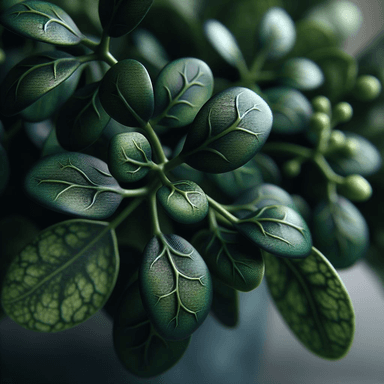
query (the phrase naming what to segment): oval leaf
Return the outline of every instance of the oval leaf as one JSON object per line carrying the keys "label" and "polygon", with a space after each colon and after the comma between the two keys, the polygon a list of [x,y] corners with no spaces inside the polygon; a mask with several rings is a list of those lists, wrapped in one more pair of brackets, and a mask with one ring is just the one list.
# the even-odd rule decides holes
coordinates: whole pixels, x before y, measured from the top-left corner
{"label": "oval leaf", "polygon": [[232,87],[218,94],[209,100],[202,108],[191,125],[181,156],[185,158],[185,162],[194,168],[204,172],[218,173],[229,172],[245,164],[261,149],[268,137],[272,126],[272,113],[266,102],[254,92],[246,88],[240,87]]}
{"label": "oval leaf", "polygon": [[80,89],[65,103],[61,109],[57,119],[56,130],[57,137],[59,142],[63,148],[69,151],[80,151],[86,148],[95,142],[101,135],[104,129],[110,120],[110,116],[105,111],[101,104],[98,96],[99,88],[99,84],[95,83],[86,86]]}
{"label": "oval leaf", "polygon": [[99,0],[99,16],[103,28],[108,35],[112,37],[120,37],[130,32],[137,27],[149,10],[154,0],[121,0],[117,1],[105,0]]}
{"label": "oval leaf", "polygon": [[204,29],[206,36],[210,42],[223,59],[231,65],[236,67],[239,66],[244,67],[245,63],[245,60],[233,34],[227,29],[227,27],[217,20],[212,19],[208,20],[204,23]]}
{"label": "oval leaf", "polygon": [[25,186],[28,194],[43,206],[56,211],[69,214],[96,219],[106,218],[112,215],[118,207],[122,199],[122,190],[117,182],[109,173],[107,165],[103,161],[91,156],[85,154],[68,152],[53,155],[42,158],[29,172],[26,177]]}
{"label": "oval leaf", "polygon": [[266,265],[266,277],[269,290],[277,308],[287,324],[295,335],[310,351],[323,358],[334,360],[339,359],[346,355],[353,341],[355,326],[355,317],[353,307],[347,291],[342,281],[336,271],[324,256],[313,246],[311,253],[305,260],[291,260],[279,258],[265,252],[264,257]]}
{"label": "oval leaf", "polygon": [[316,245],[326,256],[335,268],[346,268],[354,264],[356,261],[364,256],[369,246],[369,230],[365,219],[358,209],[348,200],[340,196],[335,204],[328,204],[325,202],[320,203],[314,210],[313,237]]}
{"label": "oval leaf", "polygon": [[277,7],[272,7],[264,15],[260,23],[259,30],[259,39],[262,46],[268,46],[268,59],[278,59],[286,55],[294,46],[296,38],[295,24],[290,16],[284,9]]}
{"label": "oval leaf", "polygon": [[380,153],[376,147],[369,141],[360,135],[353,133],[344,131],[345,137],[349,139],[354,139],[357,145],[357,147],[353,154],[349,156],[341,155],[336,154],[329,158],[329,162],[331,166],[337,174],[344,176],[355,174],[359,174],[363,176],[370,176],[380,169],[382,162]]}
{"label": "oval leaf", "polygon": [[320,67],[313,61],[306,58],[293,58],[284,62],[279,71],[279,77],[280,81],[286,85],[296,88],[300,90],[312,90],[317,88],[324,83],[324,76]]}
{"label": "oval leaf", "polygon": [[273,205],[264,207],[257,211],[252,213],[234,224],[238,231],[244,235],[265,251],[272,253],[277,256],[291,258],[303,258],[308,256],[311,251],[312,244],[311,235],[308,226],[300,215],[291,208],[281,205]]}
{"label": "oval leaf", "polygon": [[112,291],[117,278],[119,262],[117,243],[114,231],[108,228],[108,223],[76,219],[63,222],[54,225],[41,232],[34,241],[29,244],[15,257],[6,274],[2,291],[2,305],[6,312],[13,320],[26,329],[45,332],[56,332],[71,328],[85,321],[102,308]]}
{"label": "oval leaf", "polygon": [[273,114],[273,120],[272,133],[285,134],[295,134],[301,132],[307,128],[311,116],[312,116],[313,111],[310,101],[300,92],[292,88],[284,87],[275,87],[265,90],[264,94],[266,97]]}
{"label": "oval leaf", "polygon": [[208,65],[201,60],[193,58],[182,58],[171,62],[165,66],[156,79],[154,88],[155,94],[155,103],[156,107],[154,116],[157,122],[161,125],[172,127],[179,127],[187,125],[191,123],[200,109],[211,96],[213,91],[213,75]]}
{"label": "oval leaf", "polygon": [[139,180],[146,176],[150,169],[152,154],[152,150],[149,142],[145,136],[137,132],[129,132],[114,135],[110,142],[108,153],[108,165],[112,174],[118,181],[125,182],[134,182]]}
{"label": "oval leaf", "polygon": [[238,232],[229,230],[223,227],[218,226],[214,231],[203,230],[196,236],[193,242],[196,246],[196,248],[205,260],[211,273],[223,282],[232,288],[241,291],[250,291],[258,287],[262,280],[264,275],[264,263],[259,249],[251,243],[238,234]]}
{"label": "oval leaf", "polygon": [[1,88],[1,97],[0,112],[6,116],[10,116],[18,113],[25,109],[53,90],[72,76],[81,64],[78,59],[64,52],[58,51],[53,51],[26,58],[18,64],[8,73],[3,82]]}
{"label": "oval leaf", "polygon": [[176,221],[185,224],[190,224],[198,222],[204,219],[208,213],[209,204],[206,196],[203,190],[195,183],[189,180],[180,180],[167,185],[162,186],[157,192],[157,198],[169,216]]}
{"label": "oval leaf", "polygon": [[212,299],[212,284],[210,274],[204,261],[193,246],[178,235],[164,235],[157,237],[153,237],[147,245],[144,251],[142,264],[139,273],[140,290],[144,306],[154,326],[160,335],[169,340],[180,340],[188,337],[202,324],[209,312]]}
{"label": "oval leaf", "polygon": [[152,116],[154,108],[154,99],[152,83],[146,68],[138,61],[131,59],[126,59],[120,61],[109,69],[101,82],[99,94],[101,103],[107,113],[114,119],[120,123],[127,126],[141,126],[146,124]]}
{"label": "oval leaf", "polygon": [[157,333],[150,321],[142,303],[138,284],[134,283],[127,290],[122,298],[114,320],[113,333],[114,348],[121,362],[126,369],[133,374],[139,377],[151,377],[162,374],[176,364],[178,360],[182,357],[188,346],[191,337],[181,340],[167,340]]}
{"label": "oval leaf", "polygon": [[19,35],[36,40],[47,43],[66,46],[79,44],[84,37],[71,18],[66,12],[56,5],[45,1],[26,1],[19,4],[15,4],[0,15],[0,21],[6,28]]}

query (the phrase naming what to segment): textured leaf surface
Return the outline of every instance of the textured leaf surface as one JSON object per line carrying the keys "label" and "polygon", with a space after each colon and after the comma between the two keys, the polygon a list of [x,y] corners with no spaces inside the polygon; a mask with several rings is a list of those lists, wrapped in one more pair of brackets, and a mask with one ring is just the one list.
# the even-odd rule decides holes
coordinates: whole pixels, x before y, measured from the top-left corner
{"label": "textured leaf surface", "polygon": [[161,374],[173,366],[182,357],[188,346],[190,341],[190,337],[182,340],[166,340],[163,336],[159,335],[151,323],[142,303],[138,284],[135,283],[128,288],[123,297],[114,320],[113,333],[113,337],[115,350],[123,366],[130,372],[139,377],[151,377]]}
{"label": "textured leaf surface", "polygon": [[237,232],[219,226],[214,230],[204,230],[198,233],[193,242],[195,246],[206,262],[211,273],[223,282],[232,288],[241,291],[250,291],[256,288],[262,281],[264,274],[264,263],[259,249],[254,244],[240,236]]}
{"label": "textured leaf surface", "polygon": [[179,127],[187,125],[191,123],[200,109],[211,96],[213,89],[213,75],[208,65],[201,60],[193,58],[182,58],[171,62],[165,66],[156,79],[154,88],[155,94],[155,116],[160,125],[164,125],[170,127]]}
{"label": "textured leaf surface", "polygon": [[25,37],[34,39],[43,42],[58,45],[75,45],[81,42],[83,36],[69,15],[55,4],[43,1],[26,1],[12,6],[0,15],[0,22],[7,28],[16,33]]}
{"label": "textured leaf surface", "polygon": [[165,185],[160,188],[157,193],[157,198],[170,217],[176,221],[186,224],[190,224],[198,222],[204,219],[208,212],[209,204],[206,196],[203,190],[195,183],[189,180],[180,180],[167,185]]}
{"label": "textured leaf surface", "polygon": [[152,238],[144,250],[143,261],[139,273],[140,290],[143,302],[151,321],[159,333],[165,338],[171,340],[180,340],[189,336],[202,324],[209,312],[212,299],[212,282],[207,266],[195,248],[185,240],[176,234]]}
{"label": "textured leaf surface", "polygon": [[145,136],[137,132],[128,132],[113,136],[110,142],[108,153],[108,164],[111,172],[116,179],[122,182],[132,182],[137,181],[146,176],[150,169],[151,160],[152,156],[152,152],[150,144]]}
{"label": "textured leaf surface", "polygon": [[63,106],[57,119],[56,130],[58,140],[62,147],[69,151],[81,151],[95,142],[101,135],[104,129],[110,120],[110,116],[105,111],[101,104],[98,96],[99,84],[95,83],[86,86],[78,90]]}
{"label": "textured leaf surface", "polygon": [[153,114],[154,108],[154,97],[151,79],[145,67],[138,61],[131,59],[126,59],[120,61],[109,69],[101,82],[99,94],[100,100],[106,112],[114,119],[123,125],[135,127],[140,126],[147,123]]}
{"label": "textured leaf surface", "polygon": [[326,359],[340,359],[347,353],[353,341],[355,325],[355,319],[353,307],[346,288],[335,270],[325,257],[317,249],[313,247],[310,255],[305,260],[290,260],[275,257],[267,253],[263,253],[266,265],[266,277],[269,290],[276,305],[283,318],[295,335],[310,351]]}
{"label": "textured leaf surface", "polygon": [[261,149],[268,137],[272,126],[272,113],[266,102],[254,92],[246,88],[238,87],[232,87],[218,94],[209,100],[202,108],[191,125],[181,155],[186,158],[185,162],[194,168],[205,172],[218,173],[229,172],[245,164]]}
{"label": "textured leaf surface", "polygon": [[118,193],[122,191],[118,183],[110,174],[107,165],[103,161],[91,156],[84,154],[72,152],[68,152],[45,157],[35,164],[26,176],[25,186],[28,194],[38,202],[48,208],[64,213],[97,219],[106,218],[113,214],[122,200],[122,196]]}
{"label": "textured leaf surface", "polygon": [[292,258],[303,258],[309,255],[312,245],[311,235],[308,226],[300,215],[291,208],[281,205],[266,206],[252,213],[239,221],[235,226],[239,232],[243,234],[261,248],[277,256]]}
{"label": "textured leaf surface", "polygon": [[[72,76],[81,64],[78,59],[64,52],[58,51],[53,51],[26,58],[18,64],[8,73],[3,82],[1,88],[1,111],[4,115],[9,116],[16,114],[28,107],[53,90]],[[57,95],[54,98],[56,102]]]}
{"label": "textured leaf surface", "polygon": [[335,268],[346,268],[352,265],[359,259],[363,257],[369,246],[369,230],[365,218],[356,207],[348,200],[339,195],[338,202],[331,204],[324,202],[320,203],[314,210],[313,237],[316,245],[326,256]]}
{"label": "textured leaf surface", "polygon": [[8,315],[15,321],[26,329],[45,332],[54,332],[64,330],[75,326],[83,322],[102,308],[112,291],[116,281],[119,266],[119,262],[116,238],[113,230],[108,229],[108,223],[76,219],[63,222],[52,226],[41,232],[36,239],[24,248],[15,258],[9,268],[5,277],[2,293],[2,305]]}
{"label": "textured leaf surface", "polygon": [[111,37],[120,37],[130,32],[137,27],[149,10],[154,0],[99,0],[99,15],[102,26]]}

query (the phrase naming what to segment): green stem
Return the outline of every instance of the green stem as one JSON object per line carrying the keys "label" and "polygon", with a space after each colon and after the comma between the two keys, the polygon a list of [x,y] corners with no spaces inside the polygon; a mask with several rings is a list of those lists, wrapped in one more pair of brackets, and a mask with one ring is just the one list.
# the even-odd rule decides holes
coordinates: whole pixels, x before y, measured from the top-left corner
{"label": "green stem", "polygon": [[153,235],[162,237],[162,233],[159,222],[157,206],[156,191],[153,191],[148,197],[148,199],[150,207],[151,216],[153,229]]}
{"label": "green stem", "polygon": [[81,44],[82,44],[88,48],[89,48],[94,51],[97,49],[100,43],[95,42],[87,37],[85,35],[81,42]]}
{"label": "green stem", "polygon": [[113,229],[114,229],[124,221],[137,207],[141,204],[144,199],[144,197],[140,197],[142,198],[137,198],[132,201],[114,220],[110,222],[108,226],[108,230]]}
{"label": "green stem", "polygon": [[207,194],[207,197],[210,207],[220,214],[221,215],[226,219],[233,224],[233,223],[237,223],[239,219],[227,211],[221,204],[217,202],[209,196]]}
{"label": "green stem", "polygon": [[322,154],[316,154],[313,158],[313,162],[317,165],[320,170],[328,180],[330,182],[337,184],[342,184],[345,178],[341,176],[336,174],[332,169]]}
{"label": "green stem", "polygon": [[91,54],[79,56],[76,58],[83,64],[91,61],[95,61],[99,60],[99,56],[97,54],[93,53],[94,54]]}
{"label": "green stem", "polygon": [[271,48],[272,44],[270,43],[271,44],[266,44],[259,52],[257,56],[255,58],[250,68],[250,72],[251,74],[254,78],[258,78],[260,72],[267,58],[269,52]]}
{"label": "green stem", "polygon": [[146,187],[142,187],[144,188],[140,188],[132,190],[127,189],[123,189],[123,193],[120,194],[125,198],[134,197],[138,197],[145,196],[147,193],[148,195],[149,189]]}
{"label": "green stem", "polygon": [[166,163],[169,161],[168,160],[165,155],[161,145],[160,141],[153,128],[151,124],[149,122],[144,124],[143,123],[142,127],[146,133],[153,149],[158,162],[161,163]]}
{"label": "green stem", "polygon": [[109,48],[110,42],[110,38],[107,34],[106,31],[104,31],[100,41],[101,42],[97,43],[86,37],[82,40],[82,44],[94,51],[94,55],[96,56],[96,60],[100,60],[103,61],[112,66],[118,62],[112,54],[110,53]]}
{"label": "green stem", "polygon": [[183,163],[184,163],[184,157],[183,157],[179,155],[164,164],[164,168],[163,169],[164,173],[166,173],[169,171],[170,171]]}

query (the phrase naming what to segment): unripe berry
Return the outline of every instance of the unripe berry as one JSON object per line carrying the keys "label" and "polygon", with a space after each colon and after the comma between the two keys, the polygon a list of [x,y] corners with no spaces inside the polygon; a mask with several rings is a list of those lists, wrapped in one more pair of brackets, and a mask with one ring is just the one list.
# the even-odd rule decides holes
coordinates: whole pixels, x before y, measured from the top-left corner
{"label": "unripe berry", "polygon": [[329,145],[333,148],[339,148],[343,147],[346,140],[345,134],[342,131],[338,130],[333,130],[331,133],[329,140]]}
{"label": "unripe berry", "polygon": [[343,154],[348,157],[351,157],[356,154],[357,151],[359,147],[359,144],[357,140],[353,138],[347,138],[345,141],[344,147],[342,149]]}
{"label": "unripe berry", "polygon": [[311,102],[313,107],[316,112],[321,112],[326,114],[329,115],[331,111],[331,103],[329,99],[327,97],[323,96],[318,96],[311,100]]}
{"label": "unripe berry", "polygon": [[293,178],[299,175],[301,170],[301,162],[296,159],[292,159],[292,160],[286,162],[283,166],[283,170],[284,174],[288,177]]}
{"label": "unripe berry", "polygon": [[323,131],[323,130],[330,129],[330,119],[328,115],[322,112],[316,112],[311,116],[310,123],[310,127],[314,132],[319,133]]}
{"label": "unripe berry", "polygon": [[339,123],[343,123],[347,122],[352,118],[353,112],[352,106],[349,103],[345,102],[340,102],[334,107],[332,116],[334,121]]}
{"label": "unripe berry", "polygon": [[355,174],[345,177],[343,182],[339,188],[340,191],[344,196],[352,201],[366,201],[371,197],[372,193],[372,188],[369,182],[362,176],[357,174]]}
{"label": "unripe berry", "polygon": [[370,101],[374,99],[379,96],[382,87],[380,81],[376,77],[369,75],[361,75],[357,80],[353,91],[356,98],[362,101]]}

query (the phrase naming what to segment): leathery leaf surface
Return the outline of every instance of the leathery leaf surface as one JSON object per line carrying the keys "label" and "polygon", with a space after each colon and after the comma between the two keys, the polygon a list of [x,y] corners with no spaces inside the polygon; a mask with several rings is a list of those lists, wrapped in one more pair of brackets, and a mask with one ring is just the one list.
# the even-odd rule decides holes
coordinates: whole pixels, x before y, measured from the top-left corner
{"label": "leathery leaf surface", "polygon": [[313,247],[310,255],[303,260],[278,258],[266,252],[263,252],[266,268],[266,277],[269,290],[276,305],[282,316],[297,338],[312,352],[323,358],[335,360],[342,358],[348,351],[353,341],[355,325],[355,319],[353,307],[347,291],[336,271],[322,253]]}
{"label": "leathery leaf surface", "polygon": [[54,225],[44,230],[28,245],[17,255],[11,264],[4,279],[2,294],[2,305],[8,316],[24,328],[35,331],[48,332],[55,332],[71,328],[85,321],[102,307],[110,295],[116,282],[119,266],[119,258],[116,238],[114,230],[108,229],[108,223],[76,219],[62,222]]}

